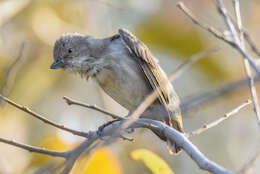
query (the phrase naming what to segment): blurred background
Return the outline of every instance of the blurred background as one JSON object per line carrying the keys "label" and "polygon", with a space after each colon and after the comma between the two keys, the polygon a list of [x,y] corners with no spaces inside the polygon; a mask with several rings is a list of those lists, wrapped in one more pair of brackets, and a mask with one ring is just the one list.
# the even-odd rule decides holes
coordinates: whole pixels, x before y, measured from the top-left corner
{"label": "blurred background", "polygon": [[[0,0],[0,91],[3,91],[8,67],[21,55],[17,71],[10,83],[10,87],[5,92],[8,97],[18,103],[29,107],[51,120],[78,130],[95,130],[111,118],[91,110],[75,106],[68,106],[61,97],[68,96],[81,101],[103,107],[114,113],[125,116],[128,112],[109,97],[92,81],[87,81],[78,76],[59,70],[50,70],[50,66],[53,60],[52,51],[55,40],[63,33],[75,32],[102,37],[107,37],[117,33],[118,28],[127,28],[137,35],[152,51],[159,60],[160,64],[167,73],[173,72],[187,57],[206,49],[219,47],[220,51],[211,55],[195,64],[173,83],[176,90],[182,100],[187,99],[191,96],[225,83],[243,79],[245,75],[241,56],[228,45],[218,40],[192,23],[176,6],[177,0],[43,0]],[[259,128],[251,105],[250,105],[228,120],[200,135],[191,138],[192,142],[205,154],[215,162],[233,171],[239,170],[250,158],[260,146]],[[169,155],[164,143],[147,130],[140,130],[131,135],[136,139],[133,143],[119,140],[108,146],[100,152],[96,165],[111,167],[111,173],[129,174],[134,173],[152,173],[142,162],[131,159],[129,154],[136,149],[144,148],[157,154],[165,161],[176,174],[203,173],[186,153],[175,156]],[[56,150],[65,150],[71,148],[83,139],[49,126],[21,111],[11,106],[2,104],[0,108],[0,137],[11,139],[28,144]],[[190,131],[200,127],[205,123],[213,121],[251,97],[247,86],[210,101],[184,114],[183,119],[185,131]],[[4,144],[0,144],[0,174],[38,173],[59,161],[59,159],[35,154]],[[260,27],[259,23],[260,13],[260,2],[256,0],[241,1],[241,12],[245,27],[256,44],[260,46]],[[190,1],[184,0],[185,4],[204,21],[224,32],[223,23],[211,1],[203,0]],[[225,2],[229,10],[233,12],[231,0]],[[260,165],[256,165],[252,173],[256,174],[260,172]],[[82,167],[90,157],[86,157],[80,165]],[[83,170],[74,170],[73,174],[81,174]],[[88,173],[98,173],[89,168]]]}

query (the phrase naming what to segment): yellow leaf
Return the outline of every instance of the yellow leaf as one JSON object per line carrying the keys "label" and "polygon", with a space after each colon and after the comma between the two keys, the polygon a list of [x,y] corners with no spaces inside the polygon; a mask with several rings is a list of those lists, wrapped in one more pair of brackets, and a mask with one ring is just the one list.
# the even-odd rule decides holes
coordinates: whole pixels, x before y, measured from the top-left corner
{"label": "yellow leaf", "polygon": [[115,156],[113,152],[108,148],[106,147],[102,147],[104,148],[97,149],[87,160],[82,160],[82,161],[84,164],[83,170],[76,169],[78,168],[82,165],[77,163],[81,163],[81,161],[77,162],[72,172],[74,174],[122,174],[122,171],[121,166],[118,160]]}
{"label": "yellow leaf", "polygon": [[154,153],[146,149],[139,149],[132,151],[130,155],[132,159],[137,160],[142,160],[145,164],[152,172],[154,174],[174,174],[174,173],[170,168],[166,162],[157,155]]}

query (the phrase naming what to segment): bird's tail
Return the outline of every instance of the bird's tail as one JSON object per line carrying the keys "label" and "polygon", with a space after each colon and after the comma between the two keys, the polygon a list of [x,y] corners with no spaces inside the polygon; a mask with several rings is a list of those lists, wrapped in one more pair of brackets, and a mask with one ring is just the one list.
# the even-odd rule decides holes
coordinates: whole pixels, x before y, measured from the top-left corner
{"label": "bird's tail", "polygon": [[[182,120],[181,114],[179,112],[179,114],[174,116],[174,118],[170,119],[169,125],[173,128],[177,130],[182,133],[184,132]],[[180,150],[182,150],[180,146],[179,146],[174,142],[173,142],[170,140],[166,138],[167,146],[168,151],[169,149],[170,154],[177,155],[182,151]]]}
{"label": "bird's tail", "polygon": [[[171,109],[174,111],[168,110],[162,107],[152,106],[142,114],[141,118],[147,118],[164,122],[166,124],[180,132],[184,132],[181,113],[178,108],[176,109]],[[177,155],[178,154],[181,152],[181,147],[180,147],[174,142],[169,140],[166,136],[159,132],[154,130],[152,130],[159,138],[167,143],[167,148],[168,148],[170,153],[173,154]]]}
{"label": "bird's tail", "polygon": [[[166,142],[167,146],[167,148],[170,154],[177,155],[182,151],[180,150],[182,150],[180,146],[179,146],[174,142],[169,139],[163,135],[157,134],[159,133],[154,132],[159,138]],[[175,115],[174,118],[171,118],[165,122],[168,125],[182,133],[184,132],[182,121],[182,119],[181,114],[177,114],[179,115]]]}

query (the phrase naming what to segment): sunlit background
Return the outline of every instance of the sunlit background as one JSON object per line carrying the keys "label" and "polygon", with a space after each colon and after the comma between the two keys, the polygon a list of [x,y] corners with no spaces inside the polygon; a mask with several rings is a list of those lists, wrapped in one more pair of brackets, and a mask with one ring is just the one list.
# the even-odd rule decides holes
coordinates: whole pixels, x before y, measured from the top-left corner
{"label": "sunlit background", "polygon": [[[177,0],[0,0],[0,91],[3,86],[5,79],[6,70],[18,56],[23,44],[24,49],[16,77],[13,82],[7,96],[18,103],[29,107],[49,119],[78,130],[94,130],[111,118],[94,111],[76,106],[68,106],[61,97],[68,96],[81,101],[103,107],[117,114],[126,115],[127,111],[110,98],[92,81],[87,81],[73,74],[59,70],[50,70],[50,66],[53,60],[52,51],[55,40],[63,33],[74,32],[82,33],[100,37],[107,37],[117,33],[118,28],[127,28],[137,35],[152,51],[159,60],[160,64],[167,73],[172,72],[188,57],[205,49],[220,47],[220,52],[211,55],[195,64],[179,78],[173,82],[175,88],[181,99],[231,81],[235,81],[245,77],[241,56],[229,46],[215,38],[192,23],[176,6]],[[205,154],[215,162],[233,171],[238,171],[249,159],[260,146],[259,129],[252,106],[249,106],[230,119],[200,135],[191,138],[192,142]],[[159,155],[170,167],[177,174],[204,174],[185,152],[175,157],[169,154],[164,143],[147,130],[140,130],[133,134],[134,142],[119,140],[103,149],[96,165],[110,167],[111,173],[131,174],[136,173],[151,173],[144,163],[132,159],[129,154],[136,149],[145,148]],[[21,111],[7,104],[0,107],[0,137],[11,139],[28,144],[58,150],[65,150],[71,148],[83,139],[49,126]],[[245,87],[208,102],[182,116],[183,118],[185,131],[190,131],[200,127],[204,124],[215,120],[250,97],[249,89]],[[4,144],[0,144],[0,174],[38,173],[54,164],[58,163],[59,159],[35,154]],[[260,13],[260,3],[256,0],[241,1],[242,14],[244,25],[256,44],[260,46],[260,27],[259,23]],[[185,4],[204,21],[223,31],[222,22],[212,1],[204,0],[184,0]],[[89,155],[79,165],[84,169],[84,164],[88,165]],[[256,165],[252,173],[257,174],[260,170],[260,165]],[[82,174],[83,170],[75,169],[72,174]],[[232,12],[231,1],[226,1],[228,9]],[[85,169],[89,172],[94,174],[93,169]]]}

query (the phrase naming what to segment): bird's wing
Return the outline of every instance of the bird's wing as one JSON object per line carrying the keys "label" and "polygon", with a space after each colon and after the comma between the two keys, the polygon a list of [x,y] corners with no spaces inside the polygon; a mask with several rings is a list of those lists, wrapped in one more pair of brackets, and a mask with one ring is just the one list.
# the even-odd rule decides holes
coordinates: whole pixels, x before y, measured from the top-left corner
{"label": "bird's wing", "polygon": [[118,31],[121,38],[124,42],[132,54],[134,54],[137,59],[137,61],[140,65],[141,66],[144,73],[153,89],[153,90],[157,90],[159,94],[158,98],[161,103],[161,104],[165,105],[166,109],[169,103],[170,99],[170,92],[168,88],[168,85],[166,84],[168,81],[166,74],[162,71],[157,61],[144,43],[143,43],[135,36],[132,33],[125,29],[119,29]]}
{"label": "bird's wing", "polygon": [[[164,106],[167,111],[168,115],[162,117],[164,118],[158,118],[162,121],[164,121],[172,127],[176,129],[181,132],[183,131],[182,119],[179,106],[179,99],[172,86],[168,79],[167,75],[164,72],[160,67],[156,60],[151,53],[144,43],[143,43],[136,37],[130,32],[124,29],[119,29],[119,33],[120,37],[123,41],[129,50],[137,59],[137,61],[140,65],[145,75],[153,89],[153,90],[157,90],[158,94],[159,94],[158,98],[160,102]],[[166,137],[162,137],[159,135],[160,138],[168,142],[168,148],[173,154],[177,154],[182,150],[177,144],[166,139]]]}

